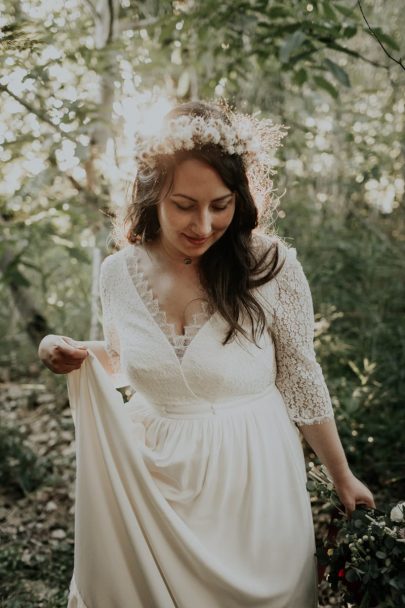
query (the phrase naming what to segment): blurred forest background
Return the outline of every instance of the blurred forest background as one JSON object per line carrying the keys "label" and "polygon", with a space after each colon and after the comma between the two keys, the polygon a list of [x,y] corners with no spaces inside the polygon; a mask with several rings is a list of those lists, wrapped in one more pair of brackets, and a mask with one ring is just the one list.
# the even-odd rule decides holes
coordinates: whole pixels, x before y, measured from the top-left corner
{"label": "blurred forest background", "polygon": [[[146,129],[176,101],[225,96],[241,111],[256,112],[291,127],[277,155],[274,182],[281,200],[274,217],[276,230],[296,248],[311,285],[316,316],[316,350],[333,400],[338,428],[353,472],[371,488],[379,506],[405,498],[403,431],[405,427],[405,326],[404,322],[405,218],[404,160],[405,156],[404,40],[405,14],[402,1],[351,1],[185,0],[136,2],[125,0],[0,0],[0,132],[1,280],[0,284],[1,378],[0,445],[0,557],[1,607],[64,606],[73,565],[74,481],[75,470],[74,431],[67,398],[65,377],[52,374],[39,363],[36,352],[41,338],[50,332],[80,339],[102,339],[97,284],[99,262],[109,251],[110,214],[125,202],[133,173],[133,136],[140,125]],[[321,606],[341,605],[322,584]]]}

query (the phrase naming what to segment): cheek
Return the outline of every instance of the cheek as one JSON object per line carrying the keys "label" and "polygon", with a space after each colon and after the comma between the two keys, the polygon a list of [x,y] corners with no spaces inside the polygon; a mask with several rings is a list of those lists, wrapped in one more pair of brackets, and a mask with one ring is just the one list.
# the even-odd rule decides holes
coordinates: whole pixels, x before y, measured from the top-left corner
{"label": "cheek", "polygon": [[175,228],[184,224],[184,217],[179,213],[177,213],[175,209],[171,209],[163,207],[160,214],[160,220],[163,225],[169,229],[171,228]]}

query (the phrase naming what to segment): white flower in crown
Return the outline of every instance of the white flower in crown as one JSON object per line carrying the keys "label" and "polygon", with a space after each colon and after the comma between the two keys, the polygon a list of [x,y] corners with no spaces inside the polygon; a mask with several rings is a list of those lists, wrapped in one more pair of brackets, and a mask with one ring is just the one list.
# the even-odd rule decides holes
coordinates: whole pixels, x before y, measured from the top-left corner
{"label": "white flower in crown", "polygon": [[192,138],[190,138],[184,142],[184,147],[186,150],[190,150],[194,148],[195,147],[195,143]]}
{"label": "white flower in crown", "polygon": [[230,155],[237,154],[244,160],[246,168],[255,164],[260,164],[263,169],[271,166],[270,148],[277,148],[280,144],[282,138],[288,133],[281,132],[280,127],[290,128],[283,125],[274,125],[270,119],[260,121],[253,117],[233,112],[230,117],[230,124],[218,118],[207,118],[185,115],[171,118],[160,132],[153,137],[145,138],[138,134],[136,144],[136,157],[139,163],[155,167],[158,155],[169,155],[181,150],[190,150],[196,147],[213,144],[219,146]]}
{"label": "white flower in crown", "polygon": [[220,142],[221,136],[219,131],[215,126],[209,125],[206,129],[204,135],[204,136],[208,143],[212,143],[217,144]]}
{"label": "white flower in crown", "polygon": [[252,125],[249,119],[243,118],[238,122],[238,134],[241,140],[247,140],[251,138],[253,134]]}
{"label": "white flower in crown", "polygon": [[253,139],[248,142],[246,146],[246,150],[248,153],[253,154],[260,152],[261,147],[259,141],[258,141],[255,139]]}
{"label": "white flower in crown", "polygon": [[169,124],[169,129],[171,125],[175,127],[176,128],[187,127],[190,125],[190,121],[189,116],[184,115],[171,119],[168,124]]}

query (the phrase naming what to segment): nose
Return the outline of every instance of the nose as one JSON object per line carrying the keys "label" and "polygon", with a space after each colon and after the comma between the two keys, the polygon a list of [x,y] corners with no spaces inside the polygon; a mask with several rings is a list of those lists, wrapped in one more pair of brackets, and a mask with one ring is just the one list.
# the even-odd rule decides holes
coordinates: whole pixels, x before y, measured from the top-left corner
{"label": "nose", "polygon": [[202,239],[207,237],[211,235],[212,229],[212,220],[211,215],[209,211],[202,211],[197,217],[194,221],[192,225],[193,234],[194,234],[196,238],[200,238]]}

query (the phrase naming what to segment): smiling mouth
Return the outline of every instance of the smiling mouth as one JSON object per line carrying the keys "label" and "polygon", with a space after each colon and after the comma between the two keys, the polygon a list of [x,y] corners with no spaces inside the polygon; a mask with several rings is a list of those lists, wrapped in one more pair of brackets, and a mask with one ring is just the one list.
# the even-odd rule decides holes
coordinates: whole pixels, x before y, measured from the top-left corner
{"label": "smiling mouth", "polygon": [[197,243],[201,243],[207,241],[209,237],[202,238],[198,238],[192,237],[188,235],[184,234],[184,236],[190,240],[195,242]]}

